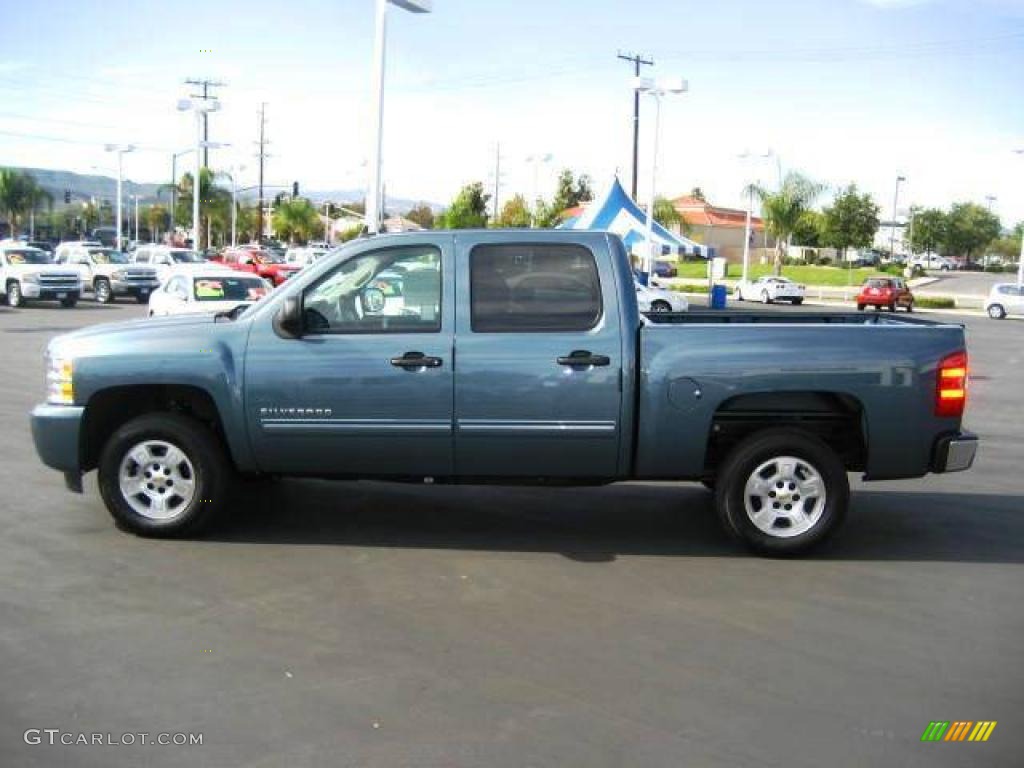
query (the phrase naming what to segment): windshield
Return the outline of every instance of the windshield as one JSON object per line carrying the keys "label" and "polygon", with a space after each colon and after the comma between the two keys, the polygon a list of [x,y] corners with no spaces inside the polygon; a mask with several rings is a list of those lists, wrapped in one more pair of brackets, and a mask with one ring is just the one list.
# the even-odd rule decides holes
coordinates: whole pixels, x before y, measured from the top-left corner
{"label": "windshield", "polygon": [[17,250],[8,250],[5,252],[9,263],[13,265],[28,264],[47,264],[52,263],[49,255],[44,252],[33,249],[19,249]]}
{"label": "windshield", "polygon": [[205,261],[200,254],[194,251],[186,250],[173,250],[168,253],[175,263],[202,263]]}
{"label": "windshield", "polygon": [[226,301],[253,302],[258,300],[267,294],[267,287],[262,279],[250,277],[195,278],[193,288],[196,301]]}
{"label": "windshield", "polygon": [[126,264],[130,263],[128,255],[113,249],[104,248],[92,249],[89,252],[94,262],[98,264]]}

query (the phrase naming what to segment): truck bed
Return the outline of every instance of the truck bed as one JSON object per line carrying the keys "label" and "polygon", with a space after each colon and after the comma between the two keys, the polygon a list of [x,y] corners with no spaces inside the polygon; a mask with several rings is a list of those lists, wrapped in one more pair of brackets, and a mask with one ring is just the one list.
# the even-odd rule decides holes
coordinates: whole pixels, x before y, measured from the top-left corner
{"label": "truck bed", "polygon": [[873,312],[778,312],[764,313],[749,311],[711,310],[679,313],[669,312],[653,312],[643,314],[644,318],[654,325],[666,325],[745,324],[798,325],[809,324],[872,325],[913,325],[918,326],[961,325],[957,323],[949,323],[930,320],[905,313],[900,314]]}

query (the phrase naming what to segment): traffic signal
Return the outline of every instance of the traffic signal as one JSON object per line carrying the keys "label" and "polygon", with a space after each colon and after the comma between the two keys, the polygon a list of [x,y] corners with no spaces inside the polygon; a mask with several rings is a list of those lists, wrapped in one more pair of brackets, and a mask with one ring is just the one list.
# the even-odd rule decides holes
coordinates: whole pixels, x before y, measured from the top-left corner
{"label": "traffic signal", "polygon": [[70,190],[65,190],[64,193],[64,203],[66,204],[70,204],[71,202],[71,194]]}
{"label": "traffic signal", "polygon": [[298,197],[299,195],[299,183],[296,181],[293,182],[292,192],[292,196],[294,197]]}

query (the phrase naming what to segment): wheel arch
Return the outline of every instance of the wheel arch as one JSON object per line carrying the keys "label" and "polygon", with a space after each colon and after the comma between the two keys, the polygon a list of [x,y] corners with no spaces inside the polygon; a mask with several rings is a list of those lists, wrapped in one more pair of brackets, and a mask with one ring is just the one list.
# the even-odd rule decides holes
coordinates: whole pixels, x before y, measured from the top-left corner
{"label": "wheel arch", "polygon": [[187,384],[118,385],[94,392],[86,403],[79,441],[80,464],[84,472],[96,468],[105,442],[119,427],[135,418],[149,413],[166,412],[186,415],[207,426],[223,446],[227,455],[237,459],[231,449],[232,443],[227,437],[224,420],[213,395],[201,387]]}

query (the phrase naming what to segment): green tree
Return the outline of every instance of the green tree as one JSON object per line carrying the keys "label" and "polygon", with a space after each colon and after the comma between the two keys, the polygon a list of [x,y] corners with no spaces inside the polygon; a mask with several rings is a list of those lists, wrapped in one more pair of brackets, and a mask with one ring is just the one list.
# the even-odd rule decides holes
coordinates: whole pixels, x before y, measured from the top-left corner
{"label": "green tree", "polygon": [[169,227],[169,213],[166,207],[160,204],[152,204],[146,208],[142,216],[149,231],[151,240],[155,241],[157,238],[157,233],[161,231],[166,231]]}
{"label": "green tree", "polygon": [[786,175],[779,190],[772,192],[762,187],[756,187],[755,192],[761,201],[762,215],[767,229],[776,240],[774,263],[774,274],[781,274],[782,258],[788,248],[804,214],[811,206],[824,189],[821,185],[796,172],[791,172]]}
{"label": "green tree", "polygon": [[441,227],[445,229],[461,229],[486,227],[487,221],[487,206],[491,195],[485,194],[482,182],[474,182],[464,186],[460,191],[446,211],[440,217]]}
{"label": "green tree", "polygon": [[657,196],[654,203],[653,218],[660,224],[670,230],[677,226],[684,232],[688,229],[686,222],[670,200],[661,196]]}
{"label": "green tree", "polygon": [[797,245],[815,248],[824,245],[823,237],[825,226],[825,218],[823,213],[813,210],[806,210],[799,218],[793,232],[792,240]]}
{"label": "green tree", "polygon": [[35,185],[34,180],[30,175],[11,168],[1,168],[0,173],[0,208],[7,214],[10,236],[14,237],[17,233],[18,216],[26,211],[31,204],[33,192]]}
{"label": "green tree", "polygon": [[[230,231],[231,197],[230,191],[215,184],[215,175],[210,169],[203,167],[200,172],[200,213],[199,242],[193,246],[200,249],[211,245],[207,241],[207,231],[223,243],[226,233]],[[193,195],[193,174],[185,173],[180,180],[175,215],[175,223],[185,228],[192,229]]]}
{"label": "green tree", "polygon": [[[947,254],[962,255],[970,262],[974,254],[980,253],[999,236],[1001,229],[1000,220],[985,207],[974,203],[959,203],[953,205],[946,218],[944,244]],[[918,225],[915,220],[915,230]]]}
{"label": "green tree", "polygon": [[433,211],[430,206],[425,203],[420,203],[409,211],[406,215],[406,218],[414,222],[425,229],[433,229],[435,221],[435,217]]}
{"label": "green tree", "polygon": [[501,211],[494,225],[501,228],[526,228],[531,226],[532,216],[527,203],[523,195],[517,194],[506,202]]}
{"label": "green tree", "polygon": [[304,198],[294,198],[285,200],[275,207],[271,221],[272,227],[276,236],[283,239],[287,239],[289,243],[306,242],[313,236],[321,231],[322,227],[316,207],[308,200]]}
{"label": "green tree", "polygon": [[823,214],[822,240],[827,245],[839,250],[844,261],[848,248],[866,248],[871,245],[881,222],[879,218],[880,209],[868,193],[859,193],[855,184],[851,184],[839,192],[831,206],[825,208]]}
{"label": "green tree", "polygon": [[910,249],[914,253],[931,253],[936,252],[943,248],[946,241],[947,217],[945,213],[938,209],[932,208],[915,212],[908,237]]}
{"label": "green tree", "polygon": [[577,178],[570,169],[563,169],[559,175],[553,204],[560,213],[568,209],[576,207],[585,202],[593,200],[592,182],[587,174],[580,174]]}

